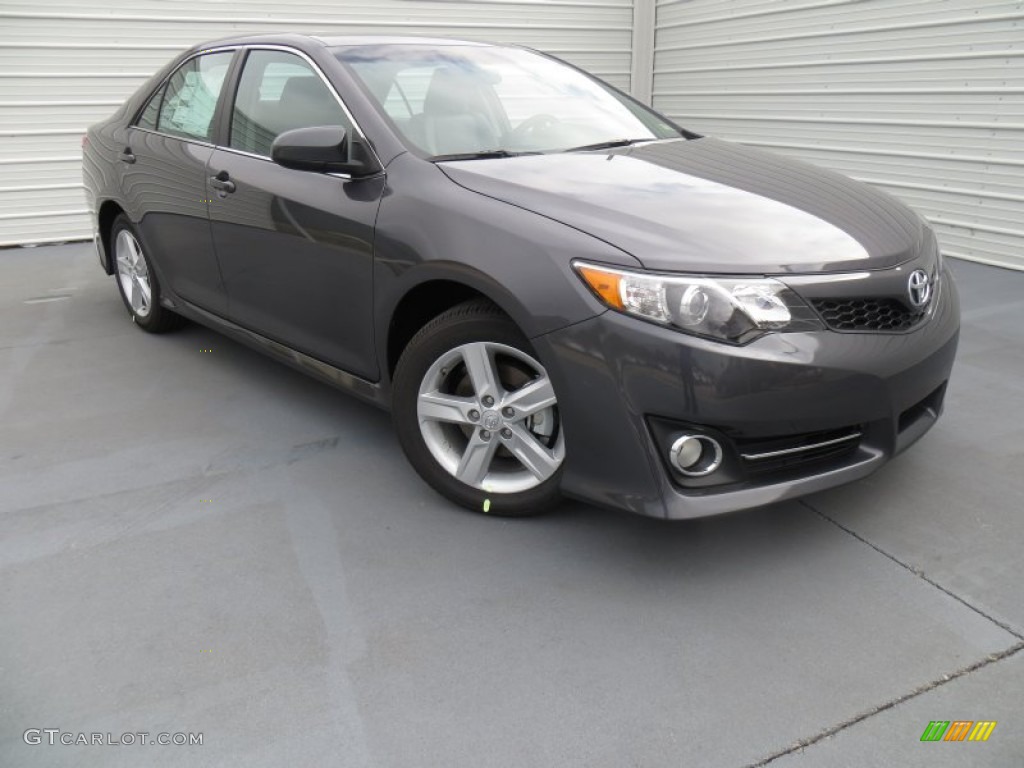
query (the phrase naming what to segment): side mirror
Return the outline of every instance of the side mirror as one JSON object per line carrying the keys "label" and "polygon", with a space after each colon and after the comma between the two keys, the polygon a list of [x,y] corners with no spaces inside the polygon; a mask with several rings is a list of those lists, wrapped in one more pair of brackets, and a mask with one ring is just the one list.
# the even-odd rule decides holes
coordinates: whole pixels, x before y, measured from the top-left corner
{"label": "side mirror", "polygon": [[281,166],[297,170],[343,173],[356,177],[372,175],[381,170],[371,154],[360,139],[348,136],[344,128],[337,126],[320,126],[294,129],[281,133],[274,141],[271,148],[271,160]]}

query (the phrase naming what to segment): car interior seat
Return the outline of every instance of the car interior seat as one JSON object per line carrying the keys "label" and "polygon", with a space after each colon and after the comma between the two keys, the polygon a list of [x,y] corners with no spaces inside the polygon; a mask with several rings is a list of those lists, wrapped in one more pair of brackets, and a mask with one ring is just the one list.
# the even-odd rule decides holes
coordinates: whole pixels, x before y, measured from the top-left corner
{"label": "car interior seat", "polygon": [[487,108],[480,82],[469,74],[447,67],[440,67],[433,73],[423,104],[423,112],[410,120],[409,129],[411,136],[427,151],[433,154],[448,154],[486,150],[498,147],[499,137],[487,116]]}

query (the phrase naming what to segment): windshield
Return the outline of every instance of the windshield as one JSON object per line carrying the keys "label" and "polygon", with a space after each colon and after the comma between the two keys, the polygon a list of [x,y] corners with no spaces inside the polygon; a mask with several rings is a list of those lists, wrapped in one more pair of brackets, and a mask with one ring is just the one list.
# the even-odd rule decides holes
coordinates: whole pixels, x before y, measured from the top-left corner
{"label": "windshield", "polygon": [[561,62],[524,49],[467,45],[436,46],[395,44],[354,46],[334,50],[338,59],[351,67],[408,142],[432,158],[485,154],[496,155],[567,150],[680,137],[680,131],[658,115],[634,103],[597,80]]}

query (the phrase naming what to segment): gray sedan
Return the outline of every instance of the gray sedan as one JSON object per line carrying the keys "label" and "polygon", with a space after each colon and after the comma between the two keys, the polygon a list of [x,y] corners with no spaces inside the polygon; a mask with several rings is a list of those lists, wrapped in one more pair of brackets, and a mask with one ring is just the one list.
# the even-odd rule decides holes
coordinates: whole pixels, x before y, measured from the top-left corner
{"label": "gray sedan", "polygon": [[526,48],[437,39],[276,35],[228,39],[196,47],[171,61],[107,120],[90,128],[84,142],[84,174],[100,264],[115,280],[132,322],[154,334],[196,320],[392,412],[398,439],[409,461],[428,484],[458,504],[495,516],[537,514],[564,494],[652,516],[686,518],[757,506],[862,478],[921,437],[938,419],[958,343],[958,296],[931,229],[911,210],[874,188],[802,163],[695,134],[575,67]]}

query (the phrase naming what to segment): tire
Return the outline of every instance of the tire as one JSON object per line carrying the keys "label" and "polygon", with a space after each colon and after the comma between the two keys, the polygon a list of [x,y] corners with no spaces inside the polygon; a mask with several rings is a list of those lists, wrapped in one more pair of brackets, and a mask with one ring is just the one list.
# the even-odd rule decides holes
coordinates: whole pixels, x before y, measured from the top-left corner
{"label": "tire", "polygon": [[565,443],[553,386],[526,338],[506,315],[486,300],[473,300],[459,305],[434,318],[412,338],[399,360],[393,382],[392,418],[403,451],[420,476],[441,495],[469,509],[497,516],[514,517],[538,515],[559,501]]}
{"label": "tire", "polygon": [[162,333],[177,329],[186,323],[185,319],[160,304],[160,286],[155,272],[149,259],[145,254],[135,229],[126,215],[120,214],[113,222],[110,241],[112,246],[116,280],[120,295],[134,323],[148,333]]}

